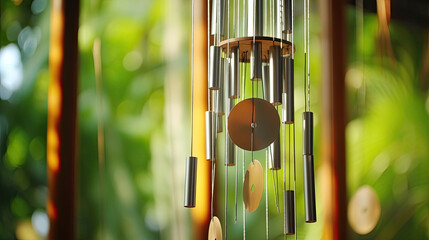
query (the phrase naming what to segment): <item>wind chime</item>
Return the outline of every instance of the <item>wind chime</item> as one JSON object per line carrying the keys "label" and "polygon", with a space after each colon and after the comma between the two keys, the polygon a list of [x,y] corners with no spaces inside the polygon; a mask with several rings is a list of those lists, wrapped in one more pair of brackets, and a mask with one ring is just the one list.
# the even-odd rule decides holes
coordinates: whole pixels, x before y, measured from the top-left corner
{"label": "wind chime", "polygon": [[[228,168],[235,166],[236,173],[235,186],[235,224],[237,220],[238,151],[242,148],[243,184],[243,225],[243,238],[245,238],[246,211],[251,213],[257,209],[261,200],[264,188],[264,169],[261,164],[253,155],[255,151],[266,150],[265,167],[265,184],[266,200],[268,199],[268,170],[272,171],[275,198],[277,210],[279,212],[278,171],[283,168],[283,197],[284,235],[296,235],[296,183],[294,93],[294,59],[295,55],[293,40],[294,0],[208,0],[207,4],[212,7],[208,11],[208,58],[208,109],[205,113],[206,159],[212,163],[211,186],[211,218],[209,230],[209,239],[222,239],[222,229],[220,220],[213,214],[213,198],[215,179],[216,161],[220,153],[217,144],[218,133],[225,132],[225,205],[224,236],[227,237],[227,208]],[[305,71],[304,84],[305,110],[302,115],[303,123],[303,155],[305,210],[305,222],[316,222],[313,145],[313,114],[310,110],[309,28],[309,0],[304,0],[304,45]],[[186,160],[184,207],[196,207],[196,192],[197,158],[193,156],[191,139],[191,156]],[[243,169],[246,164],[244,151],[250,151],[251,158],[245,174]],[[266,236],[268,240],[268,201],[266,201]],[[193,69],[191,67],[191,101],[193,104]],[[193,67],[193,49],[194,43],[192,26],[192,52],[191,63]],[[194,0],[192,0],[192,25],[194,22]],[[193,109],[191,109],[191,119],[193,115]],[[191,120],[191,137],[192,139],[192,124]],[[229,22],[232,14],[233,21]],[[250,64],[249,74],[247,71]]]}

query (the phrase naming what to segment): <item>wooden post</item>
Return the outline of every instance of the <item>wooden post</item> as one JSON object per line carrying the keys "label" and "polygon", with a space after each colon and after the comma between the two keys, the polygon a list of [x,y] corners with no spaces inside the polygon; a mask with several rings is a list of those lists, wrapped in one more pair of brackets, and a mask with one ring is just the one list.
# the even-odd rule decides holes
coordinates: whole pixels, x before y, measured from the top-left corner
{"label": "wooden post", "polygon": [[343,240],[348,238],[348,232],[346,198],[346,185],[345,132],[346,116],[345,109],[346,100],[345,93],[345,63],[346,59],[345,54],[345,24],[346,20],[344,16],[345,6],[345,0],[320,0],[320,12],[322,27],[322,50],[323,62],[322,99],[321,134],[322,138],[321,145],[323,168],[322,181],[323,189],[328,194],[323,194],[323,206],[325,214],[323,234],[323,239],[339,239]]}
{"label": "wooden post", "polygon": [[48,116],[47,139],[47,162],[49,195],[47,205],[47,210],[50,221],[49,239],[76,239],[76,183],[77,129],[76,125],[78,73],[78,44],[77,40],[78,32],[79,8],[79,0],[53,0],[51,5],[50,48],[49,57],[50,77],[50,81],[48,93]]}
{"label": "wooden post", "polygon": [[194,233],[194,239],[207,239],[208,233],[208,227],[210,219],[211,169],[211,162],[206,160],[205,149],[205,112],[207,109],[208,85],[207,78],[208,72],[207,68],[208,64],[207,33],[207,0],[195,0],[194,33],[194,101],[193,105],[194,111],[193,122],[194,126],[193,137],[194,155],[198,158],[196,206],[191,212],[193,221]]}

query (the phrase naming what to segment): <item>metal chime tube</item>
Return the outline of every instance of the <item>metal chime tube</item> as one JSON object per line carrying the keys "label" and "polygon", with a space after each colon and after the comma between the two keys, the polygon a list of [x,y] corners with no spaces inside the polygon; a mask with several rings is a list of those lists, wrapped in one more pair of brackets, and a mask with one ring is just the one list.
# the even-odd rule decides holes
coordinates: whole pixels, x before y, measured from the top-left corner
{"label": "metal chime tube", "polygon": [[219,90],[220,86],[220,66],[221,52],[221,48],[218,46],[210,46],[209,55],[209,76],[208,85],[209,89],[214,90]]}
{"label": "metal chime tube", "polygon": [[185,187],[184,202],[184,206],[189,208],[191,207],[195,207],[196,197],[196,187],[197,167],[197,158],[195,157],[189,156],[191,157],[187,157],[186,163],[185,178]]}
{"label": "metal chime tube", "polygon": [[239,73],[239,48],[234,46],[231,50],[230,74],[229,83],[229,92],[228,97],[231,98],[239,98],[240,96],[240,83],[239,78],[240,74]]}
{"label": "metal chime tube", "polygon": [[283,0],[283,16],[282,14],[283,19],[283,23],[282,30],[284,34],[287,34],[292,32],[292,0]]}
{"label": "metal chime tube", "polygon": [[280,105],[282,102],[282,59],[281,50],[280,46],[271,46],[269,50],[270,76],[269,80],[270,78],[269,89],[270,89],[269,93],[270,99],[269,97],[269,102],[275,105]]}
{"label": "metal chime tube", "polygon": [[[212,4],[211,23],[211,35],[224,35],[224,30],[225,24],[224,19],[225,5],[225,1],[223,0],[212,0]],[[218,9],[219,7],[219,12],[217,11]],[[219,14],[219,19],[217,19]],[[219,24],[219,28],[218,26],[217,24]]]}
{"label": "metal chime tube", "polygon": [[261,42],[252,42],[251,44],[250,69],[250,79],[256,81],[258,81],[262,79],[262,61],[261,57],[262,51],[262,46]]}
{"label": "metal chime tube", "polygon": [[206,159],[209,160],[214,160],[216,156],[216,119],[217,115],[216,112],[211,111],[207,111],[205,112],[206,132]]}
{"label": "metal chime tube", "polygon": [[269,165],[269,169],[273,170],[277,170],[281,169],[281,161],[280,142],[280,131],[278,137],[269,147],[269,160],[270,158]]}
{"label": "metal chime tube", "polygon": [[247,20],[248,22],[248,36],[263,36],[263,0],[252,0],[254,1],[249,1],[248,6],[248,16]]}
{"label": "metal chime tube", "polygon": [[284,65],[283,66],[283,82],[282,105],[282,119],[283,123],[290,124],[294,123],[294,59],[293,59],[289,57],[284,57],[283,60]]}
{"label": "metal chime tube", "polygon": [[313,113],[311,112],[303,112],[303,117],[302,115],[303,121],[303,154],[306,155],[312,155],[313,153]]}
{"label": "metal chime tube", "polygon": [[[226,165],[230,166],[234,166],[235,164],[235,145],[231,139],[229,134],[227,130],[225,135],[226,137],[226,157],[225,161]],[[234,106],[235,99],[227,99],[228,103],[227,110],[228,116],[229,114],[229,113]]]}
{"label": "metal chime tube", "polygon": [[284,204],[285,217],[284,222],[284,232],[286,235],[290,235],[295,234],[295,192],[292,190],[283,190]]}
{"label": "metal chime tube", "polygon": [[303,115],[303,159],[304,181],[304,187],[305,209],[305,214],[306,222],[313,223],[311,222],[316,222],[316,206],[315,193],[314,170],[313,143],[313,112],[304,112]]}
{"label": "metal chime tube", "polygon": [[218,115],[225,115],[224,99],[225,93],[225,83],[229,82],[228,78],[229,74],[228,69],[228,59],[224,58],[221,58],[220,65],[220,86],[218,91],[214,91],[216,92],[216,100],[215,102],[217,106],[216,109]]}
{"label": "metal chime tube", "polygon": [[269,101],[270,97],[270,80],[269,82],[270,76],[270,68],[269,64],[267,64],[263,66],[263,78],[262,78],[264,90],[263,88],[264,97],[264,100]]}

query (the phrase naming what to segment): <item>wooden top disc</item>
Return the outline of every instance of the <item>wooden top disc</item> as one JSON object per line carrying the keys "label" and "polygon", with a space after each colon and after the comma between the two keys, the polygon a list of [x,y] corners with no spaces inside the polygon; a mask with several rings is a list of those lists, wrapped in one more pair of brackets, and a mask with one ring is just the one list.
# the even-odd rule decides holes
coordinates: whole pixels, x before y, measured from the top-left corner
{"label": "wooden top disc", "polygon": [[[266,36],[255,36],[255,42],[261,42],[262,48],[262,61],[266,62],[269,58],[268,52],[270,47],[274,45],[275,46],[280,46],[282,42],[283,50],[283,55],[291,54],[292,50],[292,43],[284,39],[275,38]],[[229,45],[228,44],[228,40],[221,41],[219,45],[220,45],[225,53],[227,52],[227,47],[229,46],[230,50],[229,52],[231,53],[233,47],[239,47],[240,56],[244,52],[248,52],[247,57],[244,61],[246,62],[250,62],[250,52],[251,44],[253,41],[253,35],[248,37],[243,37],[233,38],[229,39]],[[241,63],[243,59],[240,58]]]}
{"label": "wooden top disc", "polygon": [[[250,151],[257,151],[265,148],[277,139],[280,126],[280,119],[277,111],[274,106],[267,101],[259,98],[249,98],[238,103],[231,111],[228,117],[228,130],[232,141],[241,148]],[[252,128],[253,130],[253,149],[252,146]],[[253,111],[253,117],[251,116]]]}
{"label": "wooden top disc", "polygon": [[222,229],[220,221],[215,215],[211,220],[210,222],[208,236],[208,240],[222,240]]}
{"label": "wooden top disc", "polygon": [[243,187],[243,197],[247,212],[252,212],[256,210],[260,202],[262,196],[264,183],[263,172],[263,168],[258,160],[254,160],[254,161],[250,163],[248,167],[246,172],[245,179]]}
{"label": "wooden top disc", "polygon": [[355,193],[350,200],[348,207],[348,220],[353,230],[357,233],[362,235],[370,233],[375,227],[380,217],[381,213],[381,208],[379,200],[375,191],[370,187],[370,186],[366,185],[359,188]]}

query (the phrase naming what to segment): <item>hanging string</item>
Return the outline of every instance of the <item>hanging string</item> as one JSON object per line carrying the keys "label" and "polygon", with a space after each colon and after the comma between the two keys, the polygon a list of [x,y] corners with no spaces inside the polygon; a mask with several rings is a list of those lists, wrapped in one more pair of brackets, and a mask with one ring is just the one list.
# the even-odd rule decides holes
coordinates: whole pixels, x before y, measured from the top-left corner
{"label": "hanging string", "polygon": [[214,214],[213,210],[214,212],[213,205],[214,192],[215,176],[215,166],[216,168],[215,162],[214,160],[210,161],[212,162],[212,168],[211,185],[211,219],[213,219]]}
{"label": "hanging string", "polygon": [[190,125],[191,123],[190,132],[190,152],[192,157],[193,155],[193,110],[194,90],[194,0],[192,0],[192,10],[191,16],[192,14],[192,18],[191,27],[192,25],[191,36],[191,118]]}
{"label": "hanging string", "polygon": [[225,214],[224,222],[224,226],[225,240],[227,240],[227,215],[228,191],[228,166],[229,165],[225,164],[225,207],[224,211],[225,210],[224,214]]}
{"label": "hanging string", "polygon": [[305,75],[307,83],[306,84],[306,90],[305,88],[306,94],[306,110],[310,111],[310,51],[309,36],[310,30],[309,32],[310,26],[310,9],[309,0],[305,0],[304,3],[305,3],[304,7],[305,15],[305,27],[304,25],[305,33],[305,55],[306,59],[305,60]]}
{"label": "hanging string", "polygon": [[[245,240],[246,238],[246,215],[245,204],[243,200],[242,203],[243,201],[242,205],[243,219],[243,239]],[[243,184],[244,186],[245,178],[245,151],[243,149],[242,153],[243,155],[242,168],[242,172]]]}
{"label": "hanging string", "polygon": [[[295,124],[293,124],[293,157],[294,175],[294,203],[295,209],[297,205],[296,204],[296,154],[295,156],[296,151],[295,151],[296,149],[295,144],[296,146],[295,131]],[[296,208],[294,212],[295,226],[295,240],[297,240],[297,213]]]}
{"label": "hanging string", "polygon": [[266,210],[266,214],[265,212],[266,217],[265,222],[266,220],[266,227],[265,225],[266,231],[266,239],[268,240],[269,238],[269,209],[268,202],[269,204],[268,197],[268,151],[266,151],[265,172],[265,190]]}

